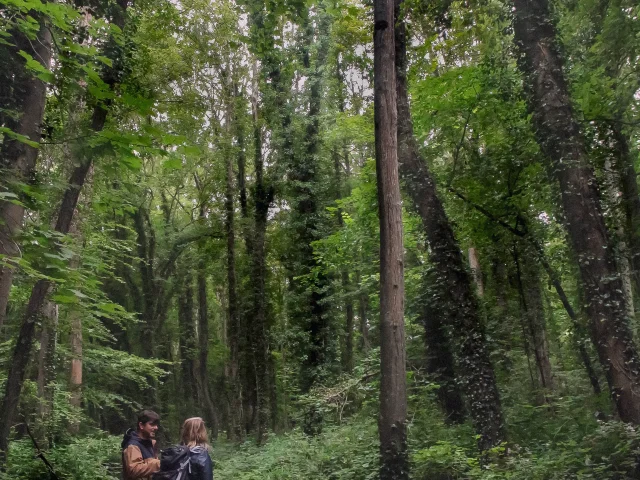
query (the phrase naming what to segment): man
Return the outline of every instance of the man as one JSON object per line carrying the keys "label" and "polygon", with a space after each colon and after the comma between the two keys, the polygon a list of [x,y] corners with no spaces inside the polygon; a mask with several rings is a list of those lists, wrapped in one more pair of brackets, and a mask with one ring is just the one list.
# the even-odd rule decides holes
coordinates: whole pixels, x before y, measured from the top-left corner
{"label": "man", "polygon": [[150,480],[152,474],[159,471],[160,467],[160,462],[155,445],[155,437],[159,421],[159,415],[151,410],[144,410],[138,415],[137,430],[130,429],[125,433],[122,445],[122,452],[123,472],[124,480]]}

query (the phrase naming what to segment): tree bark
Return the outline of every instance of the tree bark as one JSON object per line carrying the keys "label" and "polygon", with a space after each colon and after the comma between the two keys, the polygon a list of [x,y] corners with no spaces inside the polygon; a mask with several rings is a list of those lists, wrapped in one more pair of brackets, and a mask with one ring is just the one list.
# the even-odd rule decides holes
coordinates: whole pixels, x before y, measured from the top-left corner
{"label": "tree bark", "polygon": [[478,302],[473,291],[472,282],[450,224],[436,191],[436,186],[420,154],[414,135],[408,98],[406,74],[406,37],[404,21],[400,18],[401,0],[396,0],[397,27],[396,32],[396,62],[398,101],[398,144],[400,161],[400,173],[407,192],[422,221],[431,251],[430,256],[436,270],[442,303],[439,307],[443,316],[441,322],[450,332],[456,346],[462,388],[469,402],[469,411],[476,431],[480,436],[478,444],[482,451],[497,445],[505,439],[504,423],[499,393],[493,368],[490,361],[480,316]]}
{"label": "tree bark", "polygon": [[484,285],[483,276],[478,256],[477,248],[472,247],[468,249],[469,265],[476,287],[477,293],[479,297],[484,297]]}
{"label": "tree bark", "polygon": [[[40,143],[43,118],[46,101],[46,84],[28,71],[17,58],[13,58],[13,66],[21,70],[16,72],[11,87],[7,78],[1,79],[8,83],[2,87],[8,90],[0,99],[0,110],[4,109],[17,111],[19,116],[16,120],[9,117],[3,118],[3,123],[14,132],[24,136],[33,142]],[[20,184],[30,182],[35,169],[38,149],[5,135],[0,151],[0,192],[11,192],[20,197]],[[20,251],[15,239],[22,227],[24,215],[24,206],[0,200],[0,254],[10,258],[18,256]],[[29,54],[45,68],[49,70],[51,59],[51,33],[47,25],[41,19],[40,29],[35,40],[31,41],[21,32],[14,31],[10,40],[17,46],[13,47],[2,46],[9,57],[17,57],[17,51],[22,50]],[[9,261],[0,264],[0,328],[3,324],[5,319],[14,270]]]}
{"label": "tree bark", "polygon": [[592,337],[602,364],[621,420],[635,424],[640,423],[640,361],[628,324],[626,302],[623,293],[621,280],[609,241],[609,235],[604,220],[595,175],[588,161],[583,140],[573,114],[568,88],[563,72],[562,60],[556,48],[556,31],[551,22],[547,0],[514,0],[515,10],[514,28],[517,44],[523,54],[519,59],[520,68],[526,76],[530,104],[539,145],[546,156],[552,160],[555,174],[560,185],[563,211],[570,240],[577,257],[586,299]]}
{"label": "tree bark", "polygon": [[445,326],[441,319],[441,313],[434,302],[425,306],[423,313],[418,321],[423,325],[427,357],[426,362],[426,370],[440,387],[437,392],[438,400],[446,415],[447,420],[454,423],[459,423],[463,421],[465,416],[465,410],[463,398],[456,382],[454,364],[454,360]]}
{"label": "tree bark", "polygon": [[375,142],[378,201],[380,228],[380,310],[381,373],[379,429],[381,462],[380,480],[400,480],[409,478],[406,425],[407,404],[405,335],[404,328],[404,301],[402,205],[398,173],[397,115],[394,34],[394,4],[392,0],[374,0],[374,76]]}

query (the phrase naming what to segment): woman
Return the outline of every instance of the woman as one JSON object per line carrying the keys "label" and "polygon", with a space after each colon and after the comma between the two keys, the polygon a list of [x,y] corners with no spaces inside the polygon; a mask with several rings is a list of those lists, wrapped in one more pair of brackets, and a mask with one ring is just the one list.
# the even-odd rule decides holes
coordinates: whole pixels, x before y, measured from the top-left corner
{"label": "woman", "polygon": [[186,480],[213,480],[213,465],[209,453],[210,447],[208,443],[208,437],[206,428],[203,419],[199,417],[188,418],[183,424],[181,434],[182,444],[190,448],[190,466],[188,475],[186,476]]}

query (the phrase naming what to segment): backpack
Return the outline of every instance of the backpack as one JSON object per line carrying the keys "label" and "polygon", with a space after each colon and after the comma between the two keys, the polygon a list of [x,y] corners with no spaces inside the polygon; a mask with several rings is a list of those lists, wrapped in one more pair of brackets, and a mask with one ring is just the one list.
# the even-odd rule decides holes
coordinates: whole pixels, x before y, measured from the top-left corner
{"label": "backpack", "polygon": [[191,472],[190,457],[190,451],[189,447],[182,445],[178,445],[167,448],[161,451],[161,462],[160,471],[153,474],[152,476],[152,480],[186,480],[187,476]]}

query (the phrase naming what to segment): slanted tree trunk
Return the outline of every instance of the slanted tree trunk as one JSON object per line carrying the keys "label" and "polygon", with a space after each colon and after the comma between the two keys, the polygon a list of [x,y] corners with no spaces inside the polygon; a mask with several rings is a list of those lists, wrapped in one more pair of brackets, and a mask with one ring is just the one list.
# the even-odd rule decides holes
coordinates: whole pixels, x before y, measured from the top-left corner
{"label": "slanted tree trunk", "polygon": [[409,478],[406,427],[407,401],[406,382],[406,361],[404,319],[404,288],[403,265],[402,211],[398,169],[397,119],[394,35],[394,4],[392,0],[374,0],[374,87],[376,164],[380,229],[380,309],[381,375],[379,429],[381,462],[380,480],[400,480]]}
{"label": "slanted tree trunk", "polygon": [[437,301],[427,303],[418,321],[424,326],[424,336],[426,348],[426,370],[440,387],[437,392],[438,400],[446,415],[447,420],[454,423],[459,423],[463,421],[465,416],[464,402],[460,391],[457,385],[454,366],[454,360],[446,328],[441,319],[441,313],[437,306]]}
{"label": "slanted tree trunk", "polygon": [[504,423],[498,389],[493,368],[490,361],[479,311],[478,301],[474,293],[471,278],[466,268],[464,260],[443,207],[437,195],[435,184],[420,154],[413,132],[413,127],[408,99],[406,73],[406,37],[404,21],[400,17],[402,0],[396,0],[397,27],[396,32],[396,62],[398,101],[398,142],[400,162],[400,173],[407,192],[422,221],[431,251],[430,256],[436,270],[442,303],[439,307],[442,325],[446,325],[450,331],[455,344],[462,387],[469,403],[469,411],[476,431],[479,436],[479,449],[485,450],[497,445],[505,439]]}
{"label": "slanted tree trunk", "polygon": [[[3,115],[3,123],[15,133],[25,136],[32,142],[40,143],[41,131],[46,100],[46,84],[25,69],[22,59],[18,60],[17,51],[22,50],[29,54],[45,68],[49,70],[51,59],[51,33],[49,27],[41,20],[40,29],[35,40],[30,40],[21,32],[13,31],[10,40],[16,47],[0,46],[11,60],[12,67],[18,68],[12,81],[4,76],[0,79],[4,84],[2,88],[7,90],[0,98],[0,110],[15,111],[19,114],[16,119]],[[0,192],[9,192],[20,197],[20,183],[29,183],[35,169],[38,149],[5,135],[0,151]],[[0,254],[10,258],[18,256],[20,251],[15,238],[22,227],[24,215],[24,206],[0,200]],[[13,276],[13,266],[0,264],[0,328],[4,323]]]}
{"label": "slanted tree trunk", "polygon": [[[24,381],[27,366],[32,350],[36,324],[42,313],[45,301],[52,287],[52,282],[47,279],[40,279],[34,286],[23,318],[10,365],[5,386],[5,391],[0,410],[0,465],[5,465],[8,446],[8,440],[13,420],[18,404]],[[71,175],[60,206],[55,227],[56,232],[65,234],[69,232],[75,209],[77,205],[80,192],[83,186],[93,160],[92,151],[88,149],[80,164],[76,166]],[[99,132],[104,128],[110,103],[98,104],[94,109],[91,122],[91,128],[93,132]],[[114,9],[112,22],[122,30],[124,26],[125,12],[128,5],[127,0],[118,0],[118,8]],[[103,80],[111,89],[117,83],[118,73],[113,67],[105,68]]]}
{"label": "slanted tree trunk", "polygon": [[595,176],[587,157],[583,140],[572,110],[568,87],[564,76],[562,60],[556,48],[556,32],[550,18],[547,0],[514,0],[515,12],[514,28],[517,44],[523,54],[519,59],[520,68],[526,76],[531,110],[538,140],[542,150],[553,163],[554,171],[560,186],[564,216],[570,240],[577,257],[583,285],[592,335],[621,419],[634,424],[640,423],[640,361],[628,324],[626,303],[622,289],[622,283],[609,242],[609,235],[604,220]]}

